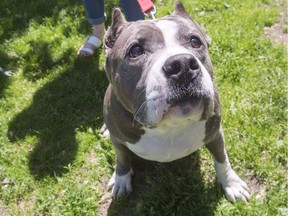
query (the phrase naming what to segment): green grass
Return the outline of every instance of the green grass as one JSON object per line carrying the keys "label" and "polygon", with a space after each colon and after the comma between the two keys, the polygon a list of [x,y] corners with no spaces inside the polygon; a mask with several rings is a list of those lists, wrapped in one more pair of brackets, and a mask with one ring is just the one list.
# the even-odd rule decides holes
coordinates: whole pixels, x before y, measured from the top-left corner
{"label": "green grass", "polygon": [[[110,142],[102,139],[99,130],[103,122],[102,113],[102,98],[108,83],[103,68],[105,60],[102,48],[90,59],[79,59],[76,55],[77,50],[82,44],[85,37],[91,33],[81,1],[48,1],[40,0],[31,2],[2,0],[0,10],[0,66],[5,70],[13,70],[13,76],[9,77],[0,72],[0,215],[98,215],[107,211],[109,215],[165,215],[169,216],[210,215],[287,215],[287,71],[287,50],[283,45],[265,38],[263,32],[264,27],[273,25],[277,21],[280,10],[272,0],[258,0],[230,1],[210,0],[194,1],[182,0],[187,10],[203,27],[212,38],[210,51],[214,69],[215,81],[219,89],[223,112],[223,123],[228,152],[232,165],[241,177],[246,180],[253,190],[251,201],[247,204],[241,203],[232,204],[226,200],[222,191],[216,181],[212,160],[207,150],[203,148],[191,156],[172,163],[162,164],[147,161],[134,157],[133,165],[135,172],[133,180],[134,191],[130,197],[110,203],[105,201],[106,185],[115,164],[115,154]],[[158,18],[173,11],[173,0],[156,1]],[[111,9],[119,3],[115,0],[106,3],[108,26],[111,19]]]}

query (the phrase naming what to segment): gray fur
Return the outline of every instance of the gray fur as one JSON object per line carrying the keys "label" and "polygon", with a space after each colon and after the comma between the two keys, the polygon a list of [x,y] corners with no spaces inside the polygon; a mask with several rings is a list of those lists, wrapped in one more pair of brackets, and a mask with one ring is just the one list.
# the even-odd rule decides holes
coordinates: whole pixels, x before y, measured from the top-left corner
{"label": "gray fur", "polygon": [[[152,100],[163,100],[158,97],[164,91],[169,92],[164,105],[172,105],[168,108],[179,107],[179,113],[184,116],[188,115],[195,109],[201,110],[198,120],[191,120],[202,122],[202,127],[196,122],[195,126],[203,132],[203,136],[198,136],[208,148],[214,159],[218,178],[224,186],[230,200],[239,199],[239,191],[248,189],[244,182],[239,178],[231,168],[224,146],[224,136],[221,124],[221,107],[216,87],[212,84],[213,76],[212,64],[208,52],[208,48],[211,40],[200,27],[187,13],[181,3],[176,3],[174,14],[152,21],[126,22],[119,9],[114,9],[112,25],[106,33],[104,46],[107,58],[105,68],[110,83],[107,89],[104,101],[104,117],[105,123],[110,133],[111,140],[116,150],[117,160],[116,170],[110,186],[115,183],[117,189],[112,193],[117,197],[126,192],[131,192],[131,173],[132,175],[130,152],[128,145],[136,146],[140,143],[146,147],[150,140],[150,135],[155,136],[151,130],[155,132],[159,122],[149,118],[149,110],[154,109],[148,106]],[[177,27],[176,42],[189,50],[182,55],[169,56],[170,60],[162,62],[167,64],[167,68],[163,67],[163,73],[173,73],[169,67],[176,59],[184,59],[185,63],[198,61],[203,67],[198,70],[196,63],[195,72],[189,64],[182,68],[185,73],[180,80],[179,72],[177,80],[173,75],[167,74],[166,86],[159,82],[150,86],[151,92],[156,94],[155,98],[147,99],[145,93],[148,78],[153,78],[153,62],[160,57],[159,50],[164,50],[165,46],[163,33],[157,26],[157,22],[165,21],[175,22]],[[191,30],[193,36],[197,36],[203,43],[199,49],[191,49],[187,43],[191,37]],[[138,58],[130,58],[129,51],[134,45],[142,47],[145,53]],[[141,143],[141,139],[147,131],[151,131],[149,135],[145,137],[145,141]],[[186,138],[190,139],[186,132],[191,129],[191,125],[184,130]],[[209,77],[208,82],[203,84],[203,79]],[[248,191],[244,200],[249,199]],[[191,142],[196,147],[202,146]],[[161,110],[165,113],[161,117],[164,118],[166,110]],[[198,75],[187,74],[192,72]],[[156,150],[162,150],[162,146]],[[160,140],[164,135],[160,135]],[[190,140],[188,144],[190,149]]]}

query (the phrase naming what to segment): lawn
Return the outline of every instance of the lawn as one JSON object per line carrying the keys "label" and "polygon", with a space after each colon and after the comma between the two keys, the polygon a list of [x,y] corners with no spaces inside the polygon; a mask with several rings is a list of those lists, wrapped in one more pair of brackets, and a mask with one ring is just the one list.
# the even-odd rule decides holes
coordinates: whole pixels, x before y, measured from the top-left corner
{"label": "lawn", "polygon": [[[0,66],[3,70],[0,74],[0,215],[124,215],[155,216],[225,215],[265,216],[288,215],[287,164],[287,48],[281,43],[265,37],[264,29],[278,22],[279,15],[287,6],[284,2],[269,0],[230,0],[225,2],[218,0],[182,0],[187,10],[212,38],[210,53],[214,68],[215,81],[219,90],[223,113],[223,126],[230,161],[235,170],[249,185],[252,190],[252,197],[248,204],[241,202],[233,204],[226,200],[222,190],[216,181],[212,158],[205,147],[186,158],[167,164],[145,161],[135,156],[132,161],[135,173],[133,180],[134,191],[130,196],[120,200],[113,201],[105,188],[115,165],[115,153],[109,140],[101,138],[100,129],[103,122],[102,111],[102,100],[108,83],[104,70],[105,57],[101,48],[93,57],[84,59],[76,56],[77,49],[82,45],[84,38],[91,33],[81,1],[74,0],[46,1],[0,0]],[[157,8],[157,17],[165,16],[173,11],[174,1],[170,0],[155,1]],[[106,2],[107,26],[111,23],[111,9],[119,3],[114,0]],[[12,75],[8,76],[3,72],[12,70]],[[283,27],[283,32],[287,32],[287,27]]]}

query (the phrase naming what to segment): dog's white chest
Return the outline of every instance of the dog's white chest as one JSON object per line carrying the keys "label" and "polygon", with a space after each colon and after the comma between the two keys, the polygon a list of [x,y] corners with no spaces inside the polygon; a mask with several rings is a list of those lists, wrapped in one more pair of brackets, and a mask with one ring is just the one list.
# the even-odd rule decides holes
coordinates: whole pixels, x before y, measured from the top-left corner
{"label": "dog's white chest", "polygon": [[145,129],[145,133],[137,143],[133,144],[126,143],[127,147],[133,152],[144,159],[161,162],[168,162],[185,157],[200,148],[204,144],[205,132],[205,127],[206,121],[195,122],[191,121],[181,125],[173,126],[165,126],[161,128],[151,129]]}

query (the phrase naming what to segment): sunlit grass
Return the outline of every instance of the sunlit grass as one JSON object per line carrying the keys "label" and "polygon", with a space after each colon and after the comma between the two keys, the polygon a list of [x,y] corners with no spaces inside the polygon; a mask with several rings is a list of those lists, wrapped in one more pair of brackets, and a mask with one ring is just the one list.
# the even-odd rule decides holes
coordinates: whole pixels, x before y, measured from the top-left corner
{"label": "sunlit grass", "polygon": [[[102,48],[90,59],[79,59],[76,55],[77,50],[82,44],[85,37],[91,33],[91,28],[87,22],[81,1],[40,1],[30,3],[2,0],[0,10],[0,66],[4,71],[11,70],[14,74],[10,77],[0,72],[0,215],[96,215],[108,211],[108,215],[252,215],[285,215],[287,208],[287,51],[283,45],[265,38],[263,32],[264,27],[273,25],[277,20],[280,11],[273,1],[265,0],[224,2],[219,0],[183,1],[187,10],[212,38],[210,53],[214,68],[215,81],[218,87],[222,104],[223,122],[228,152],[232,165],[239,175],[248,182],[252,189],[252,197],[249,204],[228,202],[216,181],[212,160],[207,150],[203,148],[190,157],[168,164],[150,162],[134,157],[134,191],[131,196],[119,201],[105,202],[106,185],[115,164],[115,154],[110,142],[102,139],[99,130],[103,122],[102,113],[102,100],[108,82],[103,69],[105,58]],[[173,0],[156,1],[158,18],[173,11]],[[109,25],[111,10],[118,1],[111,1],[106,5],[107,13],[107,25]]]}

